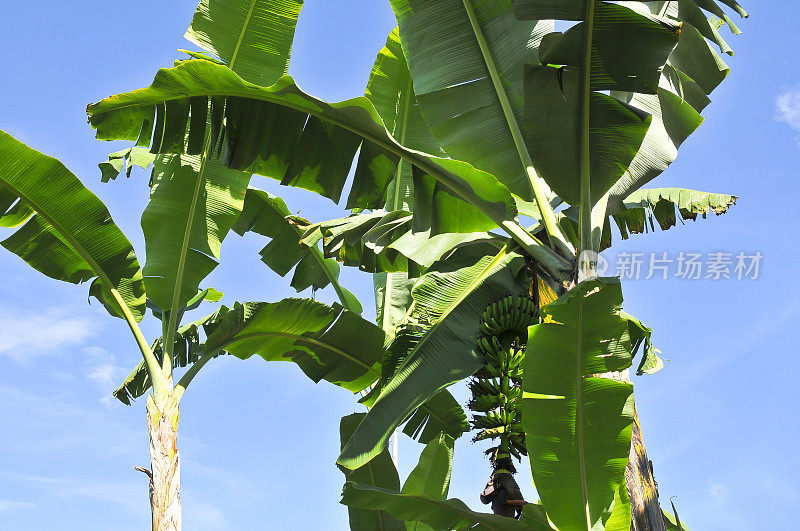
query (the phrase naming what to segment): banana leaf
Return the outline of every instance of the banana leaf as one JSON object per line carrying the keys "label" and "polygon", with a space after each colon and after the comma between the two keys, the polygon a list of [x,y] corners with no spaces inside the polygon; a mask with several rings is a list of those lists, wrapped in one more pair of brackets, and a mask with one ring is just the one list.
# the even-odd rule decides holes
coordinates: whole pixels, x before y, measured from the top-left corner
{"label": "banana leaf", "polygon": [[143,318],[145,310],[145,288],[140,267],[130,242],[114,222],[104,204],[90,191],[60,162],[27,146],[4,131],[0,132],[0,227],[18,227],[13,234],[1,242],[3,247],[17,255],[36,270],[52,278],[75,284],[91,281],[90,293],[102,302],[111,315],[122,318],[128,313],[137,323]]}
{"label": "banana leaf", "polygon": [[[542,310],[543,323],[530,327],[524,367],[523,390],[523,423],[534,482],[549,517],[559,529],[598,531],[605,529],[615,504],[615,496],[625,481],[624,475],[630,449],[634,410],[632,384],[598,376],[603,373],[622,371],[631,365],[631,346],[628,323],[620,314],[622,296],[619,279],[586,280]],[[630,510],[623,518],[617,518],[617,531],[630,528]]]}

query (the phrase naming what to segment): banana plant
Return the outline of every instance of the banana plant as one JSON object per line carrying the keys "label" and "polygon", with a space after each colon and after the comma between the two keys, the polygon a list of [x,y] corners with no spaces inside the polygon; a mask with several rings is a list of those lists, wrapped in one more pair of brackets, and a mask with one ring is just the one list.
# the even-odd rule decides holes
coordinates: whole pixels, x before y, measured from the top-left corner
{"label": "banana plant", "polygon": [[[137,146],[112,154],[101,167],[104,182],[114,179],[126,165],[153,166],[150,200],[142,216],[147,258],[142,268],[129,241],[114,223],[104,204],[59,162],[28,147],[4,132],[0,132],[0,215],[3,227],[17,229],[2,244],[37,270],[53,278],[74,283],[91,281],[89,291],[113,316],[125,319],[143,359],[115,395],[126,403],[152,389],[146,400],[151,456],[151,469],[141,468],[149,476],[153,530],[180,530],[180,461],[177,440],[180,404],[190,382],[210,360],[224,353],[243,358],[258,355],[268,361],[293,361],[315,382],[323,379],[356,393],[379,379],[382,350],[388,339],[380,328],[359,317],[360,303],[337,283],[338,266],[311,252],[294,278],[319,286],[321,274],[337,289],[342,305],[328,306],[311,300],[289,299],[276,303],[238,303],[230,308],[223,306],[203,319],[181,326],[182,317],[205,301],[218,302],[222,293],[198,287],[219,262],[222,239],[242,216],[250,174],[222,166],[212,153],[210,135],[192,137],[187,123],[173,120],[172,105],[169,122],[158,136],[160,145],[146,151]],[[198,8],[186,37],[226,59],[226,68],[267,85],[286,73],[295,25],[302,2],[253,1],[248,3],[206,0]],[[162,336],[148,343],[139,327],[148,307],[161,324]],[[253,190],[249,194],[267,203],[286,225],[286,206],[278,199]],[[194,100],[191,122],[205,121],[215,110]],[[176,152],[170,148],[187,140],[192,144],[190,152]],[[345,339],[358,336],[362,342],[356,349]],[[182,375],[173,370],[188,367]]]}
{"label": "banana plant", "polygon": [[[699,113],[708,103],[708,96],[729,70],[704,38],[712,39],[726,54],[731,50],[718,34],[719,25],[701,15],[700,6],[718,17],[721,9],[715,2],[550,2],[535,0],[508,2],[398,0],[392,3],[400,24],[400,40],[411,72],[420,109],[430,129],[447,153],[500,176],[499,167],[513,149],[520,153],[511,116],[517,116],[533,169],[558,196],[552,203],[565,202],[573,206],[556,217],[563,238],[580,250],[582,279],[594,276],[591,258],[609,238],[601,237],[611,217],[617,222],[623,236],[644,231],[645,219],[656,220],[664,230],[674,226],[677,219],[694,219],[711,211],[722,214],[736,201],[734,196],[679,190],[638,190],[661,172],[675,159],[677,147],[702,123]],[[395,398],[399,412],[389,418],[380,404],[393,398],[382,392],[338,461],[347,466],[360,466],[379,450],[392,426],[401,421],[408,397]],[[575,527],[627,529],[631,521],[627,489],[617,488],[603,493],[605,506],[596,508]],[[335,227],[329,234],[332,250],[361,259],[361,249],[391,249],[390,232],[362,232],[362,239],[338,246]],[[628,423],[617,443],[613,484],[620,487],[631,441],[631,426],[639,426],[630,408],[617,410],[617,422]],[[431,392],[418,385],[443,368],[424,367],[415,378],[413,370],[423,365],[419,357],[401,365],[392,393],[409,386],[417,395]],[[633,319],[621,319],[631,339],[635,330],[648,335],[640,372],[652,372],[660,366],[647,329]],[[580,23],[561,35],[549,29],[533,37],[537,20],[576,20]],[[558,232],[549,226],[538,200],[540,230],[550,242]],[[504,184],[519,195],[517,205],[528,199],[506,171]],[[634,435],[631,456],[645,454],[641,438]],[[492,60],[499,51],[505,51],[505,72]],[[743,16],[747,15],[735,2],[725,2]],[[528,26],[514,25],[512,12]],[[661,529],[665,523],[651,519],[649,525]],[[548,436],[542,430],[531,428],[538,437]],[[449,345],[454,351],[460,342],[451,339]],[[450,296],[456,298],[459,288],[452,286]],[[506,136],[498,124],[511,130]],[[551,501],[558,516],[558,501]],[[539,450],[536,437],[530,443]],[[445,367],[456,368],[450,359]],[[377,247],[375,237],[384,239]]]}
{"label": "banana plant", "polygon": [[[152,468],[143,470],[149,475],[154,530],[180,529],[181,518],[179,490],[180,464],[177,440],[179,405],[190,382],[208,361],[224,353],[243,358],[258,355],[268,361],[293,361],[315,382],[323,379],[355,393],[375,382],[380,375],[380,361],[387,338],[380,328],[338,305],[332,307],[307,299],[286,299],[277,303],[236,303],[232,308],[222,307],[209,316],[178,329],[168,349],[166,333],[151,344],[145,338],[138,324],[146,314],[150,293],[132,245],[116,225],[103,203],[58,161],[24,145],[6,132],[0,132],[0,197],[3,205],[2,226],[16,230],[1,244],[47,277],[77,284],[90,281],[89,294],[99,300],[112,316],[124,319],[142,356],[144,370],[131,377],[117,396],[125,402],[153,387],[147,403]],[[194,297],[176,309],[180,315],[198,306],[203,300],[218,301],[222,294],[210,289],[198,291]],[[165,330],[169,320],[168,311],[149,303],[155,317],[160,319]],[[179,377],[172,371],[173,366],[192,365]],[[160,256],[181,254],[180,248],[163,249]],[[347,339],[351,337],[360,337],[357,348]]]}
{"label": "banana plant", "polygon": [[[105,99],[87,108],[98,138],[131,140],[164,158],[197,156],[221,169],[265,175],[288,185],[306,188],[338,202],[355,155],[359,156],[347,208],[390,211],[367,213],[307,227],[302,241],[315,246],[321,238],[326,255],[400,281],[378,284],[381,321],[393,342],[382,359],[381,378],[365,401],[371,408],[344,447],[338,463],[349,469],[359,469],[381,453],[391,433],[443,389],[481,369],[485,361],[474,345],[481,313],[499,296],[525,288],[517,277],[532,261],[559,293],[574,283],[577,257],[579,280],[593,278],[593,255],[600,250],[610,218],[638,233],[637,216],[653,215],[664,229],[674,224],[676,207],[684,220],[711,210],[723,213],[732,202],[732,196],[715,195],[696,200],[689,191],[660,192],[639,190],[674,161],[678,146],[701,124],[700,112],[729,69],[707,41],[711,40],[724,54],[732,51],[703,9],[737,30],[716,1],[627,2],[519,0],[392,0],[399,26],[379,56],[366,97],[330,104],[303,93],[291,78],[254,78],[236,63],[243,32],[232,46],[214,46],[213,23],[226,13],[251,19],[255,3],[227,2],[229,10],[203,15],[192,40],[217,57],[191,52],[191,59],[159,72],[150,87]],[[624,526],[625,517],[601,504],[599,521],[590,510],[588,525]],[[553,19],[579,22],[565,33],[555,32]],[[521,213],[536,217],[537,225],[525,230],[517,216]],[[425,254],[424,245],[438,237],[436,251]],[[628,492],[621,487],[615,495],[623,506]],[[507,232],[507,239],[488,234],[497,227]],[[722,2],[747,16],[734,0]],[[658,365],[649,354],[647,371]],[[564,202],[572,209],[555,211]]]}

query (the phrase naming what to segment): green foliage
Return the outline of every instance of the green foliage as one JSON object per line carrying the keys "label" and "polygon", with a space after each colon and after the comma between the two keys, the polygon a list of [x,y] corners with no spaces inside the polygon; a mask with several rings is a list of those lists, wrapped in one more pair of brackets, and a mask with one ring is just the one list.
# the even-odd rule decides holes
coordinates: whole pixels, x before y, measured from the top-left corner
{"label": "green foliage", "polygon": [[[598,376],[604,373],[622,371],[631,366],[631,346],[628,323],[620,314],[622,295],[618,279],[598,279],[583,282],[553,303],[542,308],[541,323],[530,328],[524,368],[523,422],[534,481],[549,516],[559,529],[603,530],[611,514],[616,493],[624,483],[624,472],[630,451],[633,416],[633,384]],[[629,529],[630,511],[616,530]]]}
{"label": "green foliage", "polygon": [[[106,99],[88,107],[91,122],[99,139],[127,139],[144,131],[148,139],[155,114],[155,129],[153,149],[165,146],[178,151],[191,151],[194,138],[205,136],[205,120],[188,120],[193,100],[197,109],[202,109],[204,100],[213,94],[210,121],[212,144],[222,150],[222,161],[225,166],[278,179],[284,184],[308,189],[338,201],[353,157],[363,138],[406,159],[446,185],[454,200],[463,200],[476,207],[467,226],[462,219],[457,222],[461,229],[480,230],[497,226],[490,219],[514,219],[516,207],[507,189],[490,174],[477,170],[467,163],[428,155],[400,146],[389,133],[369,100],[361,97],[331,105],[306,94],[286,75],[271,87],[261,87],[245,82],[225,67],[208,61],[190,60],[170,69],[160,69],[151,87]],[[170,130],[173,123],[189,124],[187,143],[175,145],[171,138],[165,141],[164,132]],[[281,134],[277,136],[270,124],[281,123]],[[223,138],[218,139],[223,118],[226,123]],[[442,219],[447,219],[447,212],[441,212]],[[163,107],[167,112],[155,113]]]}
{"label": "green foliage", "polygon": [[380,377],[380,356],[387,338],[380,328],[338,305],[332,307],[312,300],[289,298],[276,303],[251,303],[237,304],[229,310],[206,341],[205,354],[224,350],[233,355],[243,359],[258,355],[267,361],[291,361],[298,365],[308,377],[317,383],[322,379],[354,392],[361,391]]}
{"label": "green foliage", "polygon": [[525,263],[521,256],[504,248],[498,254],[462,259],[452,258],[433,266],[415,285],[412,292],[414,303],[412,318],[430,323],[430,328],[414,347],[385,386],[365,419],[339,457],[338,463],[349,468],[357,468],[379,453],[393,431],[417,408],[446,387],[473,374],[484,364],[475,341],[480,325],[480,316],[498,291],[516,292],[521,289],[517,277]]}
{"label": "green foliage", "polygon": [[[347,480],[374,487],[395,490],[400,490],[400,482],[398,473],[386,448],[380,454],[360,468],[353,470],[340,467]],[[401,530],[405,529],[404,523],[386,512],[376,508],[368,508],[348,507],[350,527],[351,530]],[[356,413],[342,418],[340,424],[340,432],[341,448],[345,445],[366,414]]]}
{"label": "green foliage", "polygon": [[52,278],[76,284],[92,280],[90,293],[98,298],[113,316],[124,317],[124,312],[129,312],[138,323],[144,317],[145,297],[141,270],[130,242],[115,224],[104,204],[90,191],[60,162],[28,147],[5,132],[0,132],[0,227],[20,227],[1,243],[5,248],[17,255],[36,270]]}
{"label": "green foliage", "polygon": [[250,187],[246,192],[243,210],[232,229],[238,234],[243,235],[247,232],[254,232],[272,239],[261,251],[260,255],[263,262],[279,275],[284,276],[294,268],[294,273],[290,285],[300,292],[311,286],[315,291],[331,284],[345,309],[358,313],[362,313],[362,306],[354,295],[339,283],[340,265],[333,259],[325,258],[317,247],[301,245],[300,239],[304,233],[303,227],[310,223],[291,213],[282,199],[267,192]]}

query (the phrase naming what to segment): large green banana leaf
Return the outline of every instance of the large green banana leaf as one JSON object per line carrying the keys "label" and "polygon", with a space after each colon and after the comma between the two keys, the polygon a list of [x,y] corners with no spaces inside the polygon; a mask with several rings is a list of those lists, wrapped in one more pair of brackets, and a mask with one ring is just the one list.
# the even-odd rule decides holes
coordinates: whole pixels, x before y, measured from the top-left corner
{"label": "large green banana leaf", "polygon": [[90,191],[60,162],[25,145],[4,131],[0,131],[0,227],[13,227],[25,223],[1,243],[5,248],[16,254],[35,269],[52,278],[76,284],[94,279],[91,290],[114,316],[125,317],[125,312],[137,322],[142,319],[145,309],[145,293],[141,270],[130,242],[115,224],[104,204]]}
{"label": "large green banana leaf", "polygon": [[201,155],[160,155],[154,166],[150,200],[142,216],[142,226],[145,237],[147,257],[143,271],[148,296],[158,307],[167,309],[182,306],[197,293],[199,284],[219,263],[221,243],[241,212],[250,175],[207,163]]}
{"label": "large green banana leaf", "polygon": [[303,0],[202,0],[197,8],[190,26],[185,35],[188,40],[220,58],[242,78],[259,85],[270,85],[287,72],[297,20],[303,4]]}
{"label": "large green banana leaf", "polygon": [[[152,87],[108,98],[87,108],[99,138],[122,139],[138,136],[138,131],[145,131],[149,139],[154,106],[169,102],[173,118],[168,110],[156,119],[156,132],[166,130],[163,124],[172,121],[189,122],[189,148],[197,143],[192,139],[205,134],[204,120],[185,120],[192,101],[201,113],[205,107],[198,101],[212,95],[211,129],[218,130],[226,119],[223,160],[231,167],[278,176],[266,166],[284,168],[278,172],[285,183],[312,189],[330,197],[338,197],[347,174],[325,171],[315,154],[335,156],[343,150],[329,142],[332,137],[326,135],[343,131],[375,143],[405,159],[446,185],[450,193],[478,208],[482,215],[469,220],[457,219],[451,222],[460,229],[473,231],[502,226],[546,269],[558,278],[567,275],[572,266],[532,238],[515,222],[516,206],[511,194],[495,177],[464,162],[436,157],[400,146],[388,132],[370,102],[365,97],[329,105],[300,91],[287,75],[270,87],[259,87],[245,82],[224,66],[203,60],[190,60],[170,69],[159,70]],[[278,139],[270,137],[276,130],[271,124],[286,113],[297,118],[298,128],[283,127]],[[290,152],[298,157],[297,171],[291,170]],[[309,114],[321,120],[305,122]],[[446,220],[447,211],[438,216]]]}
{"label": "large green banana leaf", "polygon": [[300,227],[307,226],[309,222],[292,214],[282,199],[265,191],[249,187],[245,196],[244,208],[232,229],[241,236],[251,231],[272,239],[260,252],[262,261],[278,274],[284,277],[290,270],[295,269],[291,284],[298,292],[310,287],[321,289],[331,284],[345,309],[358,313],[362,313],[362,306],[354,295],[339,283],[340,264],[330,258],[325,258],[317,247],[301,245],[300,240],[304,230]]}
{"label": "large green banana leaf", "polygon": [[415,345],[381,391],[376,401],[340,456],[338,462],[348,468],[357,468],[367,462],[381,451],[393,430],[421,405],[446,387],[471,375],[481,367],[483,362],[475,341],[479,328],[480,317],[489,303],[496,299],[498,293],[516,292],[522,289],[516,278],[526,261],[518,254],[504,248],[495,255],[459,258],[458,255],[434,265],[415,285],[412,293],[414,300],[410,317],[417,321],[428,322],[430,327]]}
{"label": "large green banana leaf", "polygon": [[528,201],[534,198],[523,158],[521,138],[517,138],[521,125],[523,108],[523,64],[537,61],[537,46],[542,36],[553,29],[552,21],[520,21],[515,19],[510,0],[392,0],[392,6],[398,19],[403,50],[408,61],[421,111],[432,132],[447,152],[455,158],[466,161],[497,176],[513,192]]}
{"label": "large green banana leaf", "polygon": [[[614,505],[615,494],[624,482],[624,473],[630,449],[633,417],[633,384],[598,376],[603,373],[622,371],[631,366],[631,348],[628,323],[620,314],[622,295],[619,279],[587,280],[542,310],[543,323],[530,327],[524,367],[523,390],[523,422],[534,482],[549,517],[559,529],[598,531],[605,529]],[[630,510],[626,518],[614,531],[627,531],[630,525]]]}
{"label": "large green banana leaf", "polygon": [[380,377],[380,359],[388,338],[380,328],[338,305],[331,307],[313,300],[289,298],[276,303],[251,303],[237,304],[229,310],[206,341],[205,354],[222,350],[244,359],[257,354],[267,361],[291,361],[298,365],[308,377],[317,383],[322,379],[354,392],[361,391]]}
{"label": "large green banana leaf", "polygon": [[[154,108],[168,102],[175,108],[171,119],[169,109],[155,124],[176,120],[190,123],[189,145],[193,137],[205,135],[204,121],[197,121],[195,130],[186,116],[192,105],[179,105],[188,98],[212,97],[217,104],[211,113],[212,131],[219,131],[224,117],[225,127],[223,160],[227,166],[280,179],[285,184],[306,188],[338,201],[354,153],[362,137],[410,161],[448,184],[453,192],[496,219],[513,219],[517,211],[508,190],[491,175],[462,162],[429,155],[400,146],[388,132],[369,100],[360,98],[329,104],[303,93],[287,75],[270,87],[261,87],[245,82],[224,66],[201,60],[190,60],[170,69],[160,70],[149,88],[111,97],[88,107],[92,123],[100,139],[125,139],[150,126]],[[473,222],[483,229],[495,227],[496,223],[485,216]],[[352,154],[342,158],[347,146],[352,147]],[[306,124],[309,114],[314,119]]]}
{"label": "large green banana leaf", "polygon": [[[411,472],[404,483],[401,491],[403,494],[416,495],[438,500],[445,500],[449,489],[454,447],[454,440],[445,434],[441,434],[429,442],[422,452],[417,465]],[[406,522],[406,531],[434,531],[429,525],[418,521]]]}
{"label": "large green banana leaf", "polygon": [[[589,40],[591,54],[584,53],[588,13],[564,13],[566,8],[535,0],[517,0],[518,16],[527,3],[534,6],[524,11],[526,18],[563,18],[584,20],[563,34],[555,33],[544,37],[540,51],[541,65],[527,67],[525,82],[525,138],[536,169],[559,196],[574,206],[581,203],[582,183],[587,170],[590,181],[590,201],[593,206],[622,176],[639,150],[650,125],[649,115],[598,91],[620,90],[656,93],[661,68],[678,42],[681,25],[668,19],[644,15],[620,5],[595,1]],[[588,140],[588,167],[582,154]],[[571,3],[578,12],[583,9],[579,3]]]}
{"label": "large green banana leaf", "polygon": [[[709,35],[701,28],[709,22],[704,18],[688,18],[686,6],[688,2],[658,2],[621,2],[621,4],[646,16],[659,15],[682,24],[679,42],[663,69],[657,94],[646,94],[639,92],[612,91],[610,96],[652,115],[652,122],[641,148],[623,176],[611,189],[608,206],[611,211],[627,197],[663,172],[676,159],[678,148],[703,121],[699,113],[710,103],[708,96],[725,78],[730,70],[704,37]],[[724,2],[746,16],[736,2]],[[704,9],[716,2],[709,0],[700,3]]]}
{"label": "large green banana leaf", "polygon": [[[355,470],[340,468],[348,481],[353,481],[370,486],[394,490],[400,490],[400,482],[398,473],[387,448],[382,453],[365,465]],[[385,531],[390,530],[400,531],[405,529],[405,524],[384,511],[376,509],[348,507],[350,529],[354,531],[365,530]],[[340,424],[340,432],[341,448],[345,445],[365,415],[364,413],[356,413],[342,418]]]}
{"label": "large green banana leaf", "polygon": [[544,517],[536,518],[530,509],[524,523],[507,517],[473,511],[458,499],[443,500],[419,495],[406,494],[386,489],[349,481],[344,485],[342,504],[362,509],[383,510],[398,518],[411,521],[416,519],[435,529],[495,531],[552,531]]}

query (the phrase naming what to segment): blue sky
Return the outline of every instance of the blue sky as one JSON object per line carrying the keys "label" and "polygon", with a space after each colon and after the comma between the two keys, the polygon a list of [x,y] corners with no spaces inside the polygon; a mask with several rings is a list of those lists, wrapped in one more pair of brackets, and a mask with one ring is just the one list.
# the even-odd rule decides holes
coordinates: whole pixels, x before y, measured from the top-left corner
{"label": "blue sky", "polygon": [[[796,228],[800,145],[800,60],[791,53],[800,43],[794,19],[795,4],[786,0],[746,2],[752,17],[741,25],[745,33],[733,39],[732,75],[713,96],[703,127],[681,148],[679,159],[653,186],[678,186],[741,196],[731,213],[654,234],[635,236],[606,253],[612,265],[618,253],[761,252],[764,256],[758,280],[632,280],[624,282],[625,308],[654,329],[654,340],[669,361],[658,375],[635,378],[637,404],[663,502],[674,495],[682,517],[694,530],[792,529],[800,500],[796,446],[800,433],[793,333],[800,315],[799,248],[788,240]],[[146,480],[131,467],[149,463],[143,401],[126,408],[109,395],[139,358],[123,322],[86,303],[86,288],[44,279],[13,255],[0,254],[0,527],[9,529],[141,530],[149,524]],[[347,529],[347,510],[338,504],[342,475],[333,465],[338,452],[339,417],[358,410],[350,393],[323,383],[315,386],[294,365],[217,359],[196,379],[183,402],[179,445],[183,453],[183,495],[186,530]],[[0,3],[0,42],[5,73],[0,89],[0,127],[40,150],[58,157],[103,199],[144,260],[144,246],[139,221],[148,193],[145,172],[103,186],[96,164],[119,145],[95,141],[85,119],[85,105],[109,95],[148,85],[157,68],[171,65],[195,7],[195,2],[45,2]],[[375,55],[395,23],[387,2],[372,0],[307,1],[298,28],[291,71],[302,88],[329,101],[361,95]],[[204,284],[226,292],[224,300],[280,300],[294,292],[257,259],[262,240],[231,235],[224,243],[222,264]],[[451,494],[479,509],[477,498],[489,472],[480,447],[463,438],[458,442]],[[340,216],[343,210],[321,198],[256,177],[253,182],[285,197],[290,208],[315,221]],[[344,271],[343,280],[373,314],[371,278],[356,271]],[[421,448],[406,438],[401,441],[401,477],[410,471]],[[519,481],[529,493],[529,475],[523,466]],[[144,329],[149,338],[159,333],[151,321]],[[317,297],[330,302],[333,295],[323,290]]]}

